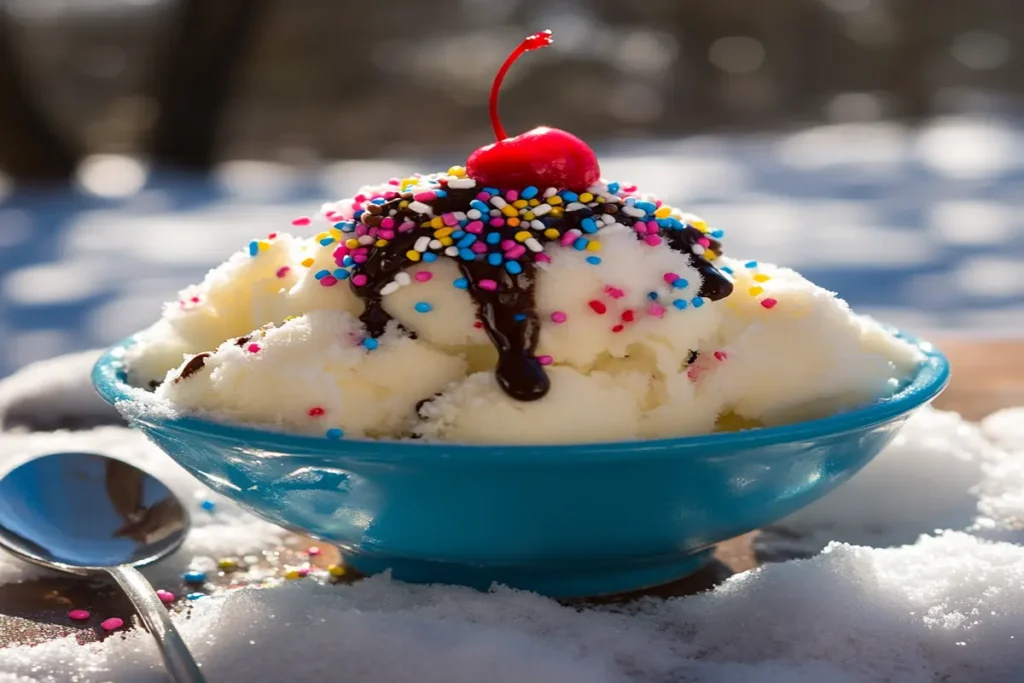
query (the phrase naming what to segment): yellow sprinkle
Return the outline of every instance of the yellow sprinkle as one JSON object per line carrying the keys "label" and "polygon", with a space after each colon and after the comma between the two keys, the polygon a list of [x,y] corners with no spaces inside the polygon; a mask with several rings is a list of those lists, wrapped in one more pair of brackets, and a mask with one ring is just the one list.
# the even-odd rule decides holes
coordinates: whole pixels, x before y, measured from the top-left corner
{"label": "yellow sprinkle", "polygon": [[758,282],[766,282],[770,280],[770,276],[763,274],[757,274],[753,276],[754,280]]}
{"label": "yellow sprinkle", "polygon": [[666,218],[670,216],[671,212],[671,207],[666,206],[662,206],[657,209],[654,213],[655,218]]}
{"label": "yellow sprinkle", "polygon": [[710,249],[706,249],[703,256],[708,262],[713,261],[717,259],[718,255],[715,251]]}
{"label": "yellow sprinkle", "polygon": [[333,237],[336,241],[341,242],[343,237],[343,234],[340,229],[332,227],[329,231],[331,237]]}
{"label": "yellow sprinkle", "polygon": [[266,251],[270,246],[270,242],[263,240],[259,240],[257,243],[259,251]]}
{"label": "yellow sprinkle", "polygon": [[528,211],[523,214],[523,220],[530,221],[534,220],[536,217],[535,215],[532,211]]}
{"label": "yellow sprinkle", "polygon": [[454,242],[453,237],[452,239],[449,235],[448,237],[444,237],[439,239],[439,240],[443,246],[452,246]]}
{"label": "yellow sprinkle", "polygon": [[601,248],[601,243],[598,241],[591,240],[593,241],[588,242],[586,249],[588,251],[599,251]]}
{"label": "yellow sprinkle", "polygon": [[447,174],[461,178],[466,176],[466,171],[464,167],[458,166],[457,165],[449,168]]}
{"label": "yellow sprinkle", "polygon": [[237,562],[231,559],[223,559],[218,562],[218,568],[223,571],[227,572],[231,572],[235,571],[238,567]]}
{"label": "yellow sprinkle", "polygon": [[295,580],[303,577],[301,573],[297,570],[292,569],[285,573],[285,578],[289,580]]}
{"label": "yellow sprinkle", "polygon": [[328,573],[333,577],[340,577],[345,575],[346,571],[344,567],[340,565],[334,564],[330,564],[327,569]]}
{"label": "yellow sprinkle", "polygon": [[346,239],[345,246],[351,249],[356,249],[359,245],[358,239],[354,238]]}
{"label": "yellow sprinkle", "polygon": [[376,248],[377,247],[383,247],[387,245],[388,244],[388,240],[384,239],[378,239],[375,243]]}
{"label": "yellow sprinkle", "polygon": [[560,235],[558,230],[554,228],[549,228],[544,231],[544,236],[551,240],[559,239]]}
{"label": "yellow sprinkle", "polygon": [[540,204],[540,200],[539,200],[535,198],[528,201],[528,205],[532,207],[537,206]]}
{"label": "yellow sprinkle", "polygon": [[422,228],[429,228],[433,227],[430,221],[427,221],[420,224],[421,229]]}
{"label": "yellow sprinkle", "polygon": [[301,265],[308,268],[311,267],[314,263],[314,259],[310,257],[305,259],[301,262]]}
{"label": "yellow sprinkle", "polygon": [[529,204],[528,200],[519,199],[512,203],[513,207],[520,209],[526,208]]}
{"label": "yellow sprinkle", "polygon": [[284,318],[284,322],[288,322],[292,320],[296,319],[296,316],[292,315],[291,316],[287,316]]}
{"label": "yellow sprinkle", "polygon": [[410,187],[415,185],[418,179],[412,178],[406,178],[401,181],[400,188],[403,191]]}
{"label": "yellow sprinkle", "polygon": [[559,205],[563,203],[563,199],[558,195],[554,195],[546,199],[546,202],[551,205]]}
{"label": "yellow sprinkle", "polygon": [[525,230],[517,232],[514,236],[514,239],[519,242],[524,242],[531,237],[531,233]]}
{"label": "yellow sprinkle", "polygon": [[430,222],[430,226],[436,229],[440,229],[440,228],[444,227],[444,223],[442,217],[438,216],[433,218]]}
{"label": "yellow sprinkle", "polygon": [[454,230],[453,228],[447,226],[434,231],[434,237],[438,239],[451,235]]}
{"label": "yellow sprinkle", "polygon": [[322,232],[318,234],[317,235],[315,239],[319,241],[331,236],[329,232]]}
{"label": "yellow sprinkle", "polygon": [[506,222],[509,227],[519,227],[521,220],[517,217],[509,217]]}
{"label": "yellow sprinkle", "polygon": [[408,207],[410,201],[406,200],[402,200],[399,205],[399,209],[403,209]]}
{"label": "yellow sprinkle", "polygon": [[764,291],[763,287],[759,286],[754,286],[748,289],[751,296],[755,297],[763,293]]}
{"label": "yellow sprinkle", "polygon": [[590,192],[586,192],[579,195],[579,201],[583,203],[587,203],[593,201],[594,197]]}
{"label": "yellow sprinkle", "polygon": [[689,224],[703,232],[708,232],[708,228],[706,222],[700,218],[691,217],[691,220],[688,221]]}
{"label": "yellow sprinkle", "polygon": [[550,216],[556,218],[561,217],[564,213],[564,208],[559,206],[554,206],[549,213]]}
{"label": "yellow sprinkle", "polygon": [[599,203],[606,203],[606,199],[603,197],[599,196],[596,198],[596,202]]}
{"label": "yellow sprinkle", "polygon": [[518,210],[514,207],[507,204],[501,208],[501,213],[507,216],[518,216]]}
{"label": "yellow sprinkle", "polygon": [[420,253],[414,250],[410,250],[406,252],[406,257],[410,260],[414,262],[420,261],[421,257]]}

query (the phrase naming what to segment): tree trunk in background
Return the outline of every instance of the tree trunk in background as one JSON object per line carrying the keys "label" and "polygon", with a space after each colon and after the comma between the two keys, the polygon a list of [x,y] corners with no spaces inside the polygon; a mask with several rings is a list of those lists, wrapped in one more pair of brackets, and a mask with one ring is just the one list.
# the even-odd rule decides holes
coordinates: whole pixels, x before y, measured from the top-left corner
{"label": "tree trunk in background", "polygon": [[157,61],[153,83],[158,112],[149,147],[154,162],[159,166],[204,171],[213,165],[216,143],[229,93],[249,39],[257,26],[264,0],[180,0]]}
{"label": "tree trunk in background", "polygon": [[15,43],[15,22],[4,8],[0,5],[0,168],[11,175],[17,183],[59,183],[69,181],[75,169],[78,155],[75,149],[59,135],[42,111],[22,70]]}

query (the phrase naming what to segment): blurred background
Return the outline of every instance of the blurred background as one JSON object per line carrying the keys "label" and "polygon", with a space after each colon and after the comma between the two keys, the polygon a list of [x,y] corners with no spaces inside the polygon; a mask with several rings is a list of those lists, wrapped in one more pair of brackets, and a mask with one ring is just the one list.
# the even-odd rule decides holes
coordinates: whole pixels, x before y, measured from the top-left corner
{"label": "blurred background", "polygon": [[322,203],[391,176],[446,168],[492,140],[486,100],[495,69],[524,35],[549,27],[555,31],[555,46],[520,59],[506,80],[500,108],[510,135],[544,123],[571,131],[596,147],[606,178],[639,184],[726,231],[726,252],[792,265],[865,311],[915,331],[1010,335],[1024,330],[1024,49],[1024,3],[993,0],[434,0],[0,0],[0,377],[31,361],[110,343],[154,321],[162,303],[257,234],[289,228],[291,217],[315,213]]}

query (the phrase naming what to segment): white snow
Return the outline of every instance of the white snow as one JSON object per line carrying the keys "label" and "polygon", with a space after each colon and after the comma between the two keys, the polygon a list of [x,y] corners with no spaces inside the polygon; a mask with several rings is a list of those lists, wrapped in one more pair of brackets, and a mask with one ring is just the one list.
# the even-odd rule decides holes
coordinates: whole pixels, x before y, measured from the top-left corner
{"label": "white snow", "polygon": [[[269,588],[232,591],[198,601],[178,625],[212,682],[281,683],[285,681],[430,682],[602,683],[691,681],[705,683],[804,683],[933,682],[999,683],[1024,680],[1024,533],[1024,409],[995,414],[978,427],[952,414],[925,409],[913,418],[899,439],[858,476],[824,500],[782,522],[758,544],[765,556],[813,552],[835,539],[811,559],[776,562],[732,578],[708,594],[668,600],[650,599],[624,606],[578,609],[533,595],[498,588],[487,594],[452,587],[403,585],[384,575],[346,586],[305,579]],[[137,683],[166,680],[148,635],[138,630],[82,647],[71,637],[37,646],[0,649],[0,683],[67,681]],[[112,425],[85,432],[0,434],[0,472],[22,457],[63,448],[94,449],[133,460],[165,477],[178,492],[196,501],[211,495],[137,434]],[[150,575],[158,581],[224,554],[249,552],[282,543],[278,531],[220,500],[213,515],[195,514],[198,527],[181,553]],[[69,385],[68,364],[35,367],[33,401]],[[17,581],[31,571],[13,559],[1,558],[0,582]],[[0,387],[0,405],[11,411],[11,399],[15,378]],[[77,409],[65,397],[61,410]]]}

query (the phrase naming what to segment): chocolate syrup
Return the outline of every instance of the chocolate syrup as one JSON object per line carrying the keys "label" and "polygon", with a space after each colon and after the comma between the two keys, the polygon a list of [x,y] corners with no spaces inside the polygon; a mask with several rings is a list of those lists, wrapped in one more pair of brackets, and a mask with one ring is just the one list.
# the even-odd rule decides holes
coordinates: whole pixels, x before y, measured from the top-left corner
{"label": "chocolate syrup", "polygon": [[192,357],[185,365],[177,378],[172,381],[176,384],[181,381],[187,379],[202,369],[205,365],[206,360],[213,354],[207,352],[203,352]]}

